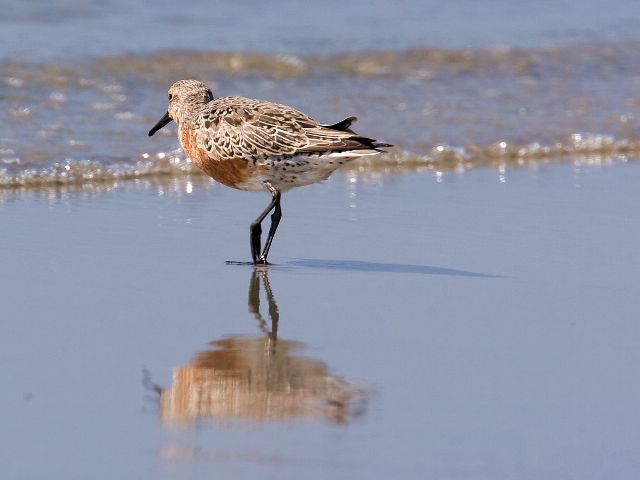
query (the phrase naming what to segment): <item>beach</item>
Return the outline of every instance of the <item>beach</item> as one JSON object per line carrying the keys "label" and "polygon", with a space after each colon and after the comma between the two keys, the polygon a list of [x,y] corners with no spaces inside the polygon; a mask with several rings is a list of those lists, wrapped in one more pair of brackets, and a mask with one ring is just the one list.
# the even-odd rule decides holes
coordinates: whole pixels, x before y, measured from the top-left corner
{"label": "beach", "polygon": [[[415,17],[431,13],[418,2],[406,2],[404,14],[392,13],[399,33],[359,26],[347,31],[304,33],[323,18],[309,19],[290,31],[295,47],[276,29],[283,15],[265,16],[267,42],[260,42],[259,25],[235,43],[227,34],[239,28],[225,22],[214,36],[220,43],[202,48],[201,28],[219,17],[166,10],[149,18],[138,6],[127,16],[121,4],[81,8],[69,1],[46,15],[20,3],[3,23],[14,30],[45,33],[57,26],[66,34],[27,59],[34,39],[0,49],[0,162],[0,299],[4,312],[0,326],[3,429],[0,468],[2,478],[336,478],[635,478],[639,463],[637,420],[640,331],[637,321],[640,227],[635,214],[640,178],[640,90],[638,37],[625,26],[635,11],[630,1],[598,17],[598,2],[580,12],[581,26],[551,15],[542,2],[533,2],[541,23],[525,27],[523,13],[502,12],[515,23],[501,31],[481,22],[453,41],[447,29],[421,30]],[[146,133],[166,109],[166,88],[183,75],[208,81],[216,94],[243,95],[291,104],[327,122],[357,114],[356,131],[396,145],[377,159],[348,164],[324,182],[283,193],[283,218],[265,268],[228,263],[250,261],[248,225],[269,202],[269,194],[232,190],[204,177],[179,149],[174,126],[149,139]],[[142,36],[160,22],[177,22],[177,42],[142,40],[137,48],[104,38],[91,27],[112,25],[119,20]],[[368,13],[370,22],[384,18],[387,7],[377,5]],[[218,14],[232,19],[250,7],[227,7]],[[458,19],[462,13],[443,7],[439,18]],[[356,6],[346,7],[344,23],[358,16]],[[93,42],[66,44],[80,32]]]}

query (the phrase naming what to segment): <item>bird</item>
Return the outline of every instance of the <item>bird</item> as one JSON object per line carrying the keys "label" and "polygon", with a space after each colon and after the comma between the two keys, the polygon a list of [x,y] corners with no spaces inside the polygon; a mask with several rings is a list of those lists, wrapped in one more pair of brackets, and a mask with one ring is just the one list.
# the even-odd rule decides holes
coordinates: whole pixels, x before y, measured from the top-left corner
{"label": "bird", "polygon": [[[350,127],[357,118],[352,116],[334,124],[323,124],[292,107],[268,101],[235,96],[214,97],[211,89],[201,81],[191,79],[174,82],[168,90],[168,110],[148,133],[150,137],[173,120],[177,123],[179,141],[185,153],[197,167],[216,181],[232,188],[249,191],[268,191],[271,195],[271,202],[250,225],[250,244],[253,265],[268,265],[267,257],[282,216],[281,193],[292,188],[309,185],[325,180],[340,166],[359,157],[377,155],[384,152],[384,148],[393,146],[355,133]],[[264,249],[261,249],[262,222],[272,210],[271,222]]]}

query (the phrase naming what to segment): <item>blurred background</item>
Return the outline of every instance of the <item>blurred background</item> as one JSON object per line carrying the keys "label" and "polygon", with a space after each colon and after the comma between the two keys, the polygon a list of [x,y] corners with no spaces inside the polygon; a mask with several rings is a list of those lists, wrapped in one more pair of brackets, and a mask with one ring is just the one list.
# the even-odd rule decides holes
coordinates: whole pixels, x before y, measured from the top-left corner
{"label": "blurred background", "polygon": [[116,180],[194,173],[175,150],[174,129],[150,143],[142,134],[165,109],[166,89],[176,79],[194,77],[210,83],[218,95],[242,95],[290,104],[329,124],[353,113],[361,118],[357,129],[398,146],[389,157],[380,160],[377,170],[427,168],[443,171],[479,166],[557,159],[567,154],[604,155],[607,161],[639,149],[639,54],[637,28],[640,14],[633,1],[537,2],[473,1],[327,2],[309,5],[298,2],[186,2],[5,2],[0,39],[1,96],[0,186],[79,185]]}

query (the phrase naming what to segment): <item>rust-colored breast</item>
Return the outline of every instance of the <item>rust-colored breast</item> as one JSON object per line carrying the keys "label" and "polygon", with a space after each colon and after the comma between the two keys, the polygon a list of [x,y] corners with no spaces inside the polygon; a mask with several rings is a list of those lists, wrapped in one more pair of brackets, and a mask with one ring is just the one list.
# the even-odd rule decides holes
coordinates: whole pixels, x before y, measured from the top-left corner
{"label": "rust-colored breast", "polygon": [[247,160],[242,158],[224,159],[216,158],[215,154],[209,152],[201,148],[197,148],[195,130],[187,128],[183,128],[181,132],[181,136],[180,140],[183,148],[188,156],[198,167],[215,180],[225,185],[233,188],[244,189],[243,185],[247,183],[256,173],[256,167]]}

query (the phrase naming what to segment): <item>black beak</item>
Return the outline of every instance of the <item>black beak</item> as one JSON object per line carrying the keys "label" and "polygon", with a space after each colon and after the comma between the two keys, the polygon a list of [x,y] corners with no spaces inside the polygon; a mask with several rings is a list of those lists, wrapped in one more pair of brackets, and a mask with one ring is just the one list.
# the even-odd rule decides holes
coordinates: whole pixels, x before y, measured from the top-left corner
{"label": "black beak", "polygon": [[149,136],[153,136],[156,132],[172,121],[171,117],[170,117],[168,111],[156,124],[148,133]]}

